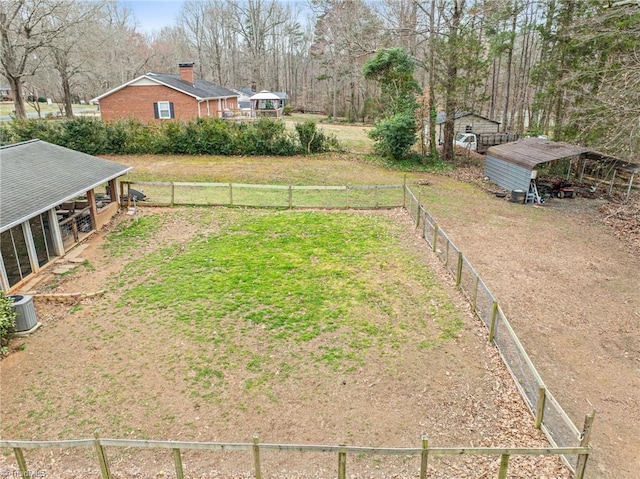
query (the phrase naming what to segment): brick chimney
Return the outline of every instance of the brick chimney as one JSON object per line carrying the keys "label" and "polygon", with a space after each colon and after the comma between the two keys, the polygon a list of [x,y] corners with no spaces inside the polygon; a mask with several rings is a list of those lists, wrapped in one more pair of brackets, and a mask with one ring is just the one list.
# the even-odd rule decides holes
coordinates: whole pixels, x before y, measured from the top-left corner
{"label": "brick chimney", "polygon": [[180,75],[181,79],[191,84],[195,84],[194,70],[193,66],[195,66],[193,62],[189,63],[179,63],[179,67]]}

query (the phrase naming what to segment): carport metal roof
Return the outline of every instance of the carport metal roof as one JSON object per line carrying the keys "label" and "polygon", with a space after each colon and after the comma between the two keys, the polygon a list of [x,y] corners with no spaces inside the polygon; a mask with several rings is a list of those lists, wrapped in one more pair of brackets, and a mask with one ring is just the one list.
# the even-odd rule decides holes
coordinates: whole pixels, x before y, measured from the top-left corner
{"label": "carport metal roof", "polygon": [[608,165],[613,168],[614,174],[611,181],[613,186],[616,171],[627,171],[630,175],[627,191],[627,200],[630,194],[633,183],[634,177],[640,170],[640,165],[615,158],[585,147],[538,138],[524,138],[517,141],[494,146],[489,148],[487,152],[487,158],[491,157],[509,164],[516,165],[532,172],[538,165],[558,160],[577,158],[581,156],[586,159]]}
{"label": "carport metal roof", "polygon": [[515,142],[507,143],[488,148],[487,154],[507,162],[519,165],[527,169],[532,170],[539,164],[576,156],[593,151],[591,149],[559,142],[537,138],[524,138]]}

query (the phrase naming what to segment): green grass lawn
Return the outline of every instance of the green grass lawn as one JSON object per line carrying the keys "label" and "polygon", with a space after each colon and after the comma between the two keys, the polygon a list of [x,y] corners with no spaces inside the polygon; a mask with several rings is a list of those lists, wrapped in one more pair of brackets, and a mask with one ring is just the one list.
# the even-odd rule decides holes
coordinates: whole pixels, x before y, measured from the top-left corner
{"label": "green grass lawn", "polygon": [[[180,372],[193,383],[195,394],[214,398],[230,375],[243,375],[247,390],[259,386],[268,392],[276,382],[311,365],[317,368],[348,372],[362,366],[370,353],[378,357],[411,344],[430,348],[454,338],[462,323],[455,308],[430,271],[398,243],[403,228],[386,216],[311,212],[276,212],[229,210],[188,210],[183,213],[193,221],[218,224],[218,232],[205,236],[197,236],[185,244],[169,244],[126,267],[126,277],[145,277],[144,281],[130,286],[123,293],[119,304],[147,327],[185,345],[188,359],[187,370]],[[166,219],[160,215],[151,215],[125,224],[110,236],[107,247],[115,257],[121,257],[132,242],[152,240]],[[242,338],[254,336],[259,331],[262,352],[257,352]],[[407,282],[418,285],[413,293],[404,287]],[[122,289],[124,278],[120,277],[112,287]],[[273,377],[273,371],[286,370],[282,378]],[[422,302],[419,295],[427,295],[431,300]],[[246,364],[245,371],[237,371],[240,364]]]}
{"label": "green grass lawn", "polygon": [[316,123],[319,130],[327,135],[336,137],[342,147],[348,151],[359,152],[370,152],[374,142],[369,138],[368,133],[372,128],[372,125],[340,123],[333,123],[328,121],[325,115],[303,114],[295,113],[290,116],[284,116],[283,119],[288,127],[292,128],[297,123],[302,123],[308,121],[312,121]]}
{"label": "green grass lawn", "polygon": [[[52,114],[59,114],[61,110],[61,105],[54,103],[50,105],[46,103],[38,103],[42,117]],[[74,114],[97,114],[98,110],[96,105],[87,105],[73,104]],[[0,116],[6,116],[11,115],[15,108],[14,102],[0,102]],[[36,112],[35,108],[30,104],[25,102],[25,106],[27,113],[31,113]]]}

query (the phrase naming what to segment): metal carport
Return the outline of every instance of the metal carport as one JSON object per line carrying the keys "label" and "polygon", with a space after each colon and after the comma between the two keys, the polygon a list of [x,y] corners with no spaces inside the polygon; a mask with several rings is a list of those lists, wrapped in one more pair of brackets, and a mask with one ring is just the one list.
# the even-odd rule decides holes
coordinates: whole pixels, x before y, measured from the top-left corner
{"label": "metal carport", "polygon": [[568,177],[573,161],[584,160],[580,172],[578,181],[582,182],[582,177],[587,161],[593,161],[607,165],[612,172],[611,184],[613,185],[616,171],[622,170],[630,174],[627,192],[627,198],[630,193],[634,177],[638,172],[639,165],[630,163],[596,152],[589,148],[538,138],[524,138],[515,142],[507,143],[491,147],[487,152],[484,175],[499,186],[510,191],[516,190],[529,191],[530,181],[535,176],[533,172],[538,165],[558,160],[569,159]]}

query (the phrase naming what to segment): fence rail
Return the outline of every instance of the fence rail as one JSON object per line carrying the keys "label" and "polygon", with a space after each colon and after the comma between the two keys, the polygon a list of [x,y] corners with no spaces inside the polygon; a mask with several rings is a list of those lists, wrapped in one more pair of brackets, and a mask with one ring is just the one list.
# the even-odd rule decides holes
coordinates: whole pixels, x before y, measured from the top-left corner
{"label": "fence rail", "polygon": [[337,455],[337,475],[339,479],[346,479],[347,454],[420,456],[419,479],[427,478],[427,457],[477,455],[501,456],[498,479],[506,478],[510,456],[537,455],[558,455],[574,473],[576,479],[583,478],[590,449],[588,445],[594,413],[587,414],[582,432],[577,428],[545,385],[509,323],[497,300],[472,266],[407,185],[361,186],[291,186],[218,183],[152,182],[122,182],[121,191],[127,202],[133,201],[132,186],[139,188],[146,187],[147,205],[208,205],[289,208],[381,208],[404,207],[410,215],[421,235],[454,278],[457,286],[468,299],[474,312],[487,328],[489,341],[495,345],[525,402],[536,420],[536,426],[544,432],[553,447],[547,448],[432,448],[424,436],[421,448],[370,448],[366,447],[278,444],[260,444],[256,434],[252,443],[218,443],[106,439],[100,438],[62,441],[22,441],[0,440],[0,448],[12,448],[22,477],[30,477],[22,449],[93,447],[103,479],[111,479],[106,447],[172,449],[177,478],[183,478],[181,450],[250,451],[253,455],[254,472],[256,479],[262,479],[260,451],[310,452]]}
{"label": "fence rail", "polygon": [[131,193],[132,190],[142,192],[147,196],[142,204],[153,206],[194,205],[219,206],[235,206],[285,208],[367,209],[374,208],[395,208],[403,206],[404,196],[404,185],[382,185],[308,186],[223,183],[157,182],[121,182],[121,190],[125,203],[133,203],[135,194]]}
{"label": "fence rail", "polygon": [[[501,456],[498,478],[503,479],[507,477],[510,457],[557,455],[569,454],[585,456],[589,455],[589,447],[585,445],[577,447],[551,448],[491,448],[487,447],[469,448],[430,447],[426,436],[422,437],[421,447],[411,448],[385,448],[339,445],[287,444],[278,444],[260,443],[258,435],[254,434],[252,443],[230,443],[117,439],[99,438],[97,432],[94,439],[50,441],[22,441],[0,440],[0,448],[12,448],[14,453],[21,477],[31,477],[34,472],[29,470],[22,450],[29,449],[75,448],[93,448],[96,463],[102,479],[112,479],[112,472],[106,448],[143,449],[171,449],[176,477],[180,479],[185,479],[182,452],[188,450],[238,452],[251,452],[253,460],[250,465],[246,464],[242,477],[253,474],[256,479],[262,479],[266,475],[263,471],[263,461],[261,453],[271,451],[294,453],[319,453],[323,455],[335,455],[334,460],[337,464],[337,479],[346,479],[348,459],[349,455],[354,460],[362,455],[420,457],[419,468],[409,475],[423,479],[428,477],[428,459],[443,456],[463,456],[468,455]],[[576,474],[576,478],[583,478],[582,474]],[[349,477],[358,477],[350,472]]]}

